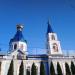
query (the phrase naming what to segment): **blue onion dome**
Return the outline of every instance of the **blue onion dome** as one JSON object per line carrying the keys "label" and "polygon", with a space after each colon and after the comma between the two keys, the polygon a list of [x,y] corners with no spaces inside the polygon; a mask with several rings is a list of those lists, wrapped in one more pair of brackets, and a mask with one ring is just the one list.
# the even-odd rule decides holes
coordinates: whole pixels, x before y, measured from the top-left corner
{"label": "blue onion dome", "polygon": [[19,24],[17,26],[17,31],[15,35],[10,41],[10,43],[13,42],[19,41],[26,42],[27,44],[27,42],[24,38],[22,33],[23,27],[23,25]]}

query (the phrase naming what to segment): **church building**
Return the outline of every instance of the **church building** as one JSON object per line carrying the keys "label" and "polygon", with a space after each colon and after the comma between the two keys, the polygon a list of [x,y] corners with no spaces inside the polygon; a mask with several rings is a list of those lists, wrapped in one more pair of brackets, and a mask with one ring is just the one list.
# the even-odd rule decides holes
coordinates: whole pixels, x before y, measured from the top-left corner
{"label": "church building", "polygon": [[43,62],[45,70],[45,75],[50,75],[50,69],[51,63],[52,61],[54,66],[55,72],[55,74],[58,75],[57,72],[57,63],[59,62],[60,65],[62,70],[63,75],[66,75],[65,67],[65,63],[68,63],[69,67],[71,66],[71,62],[74,62],[75,65],[75,57],[73,56],[65,56],[63,53],[62,48],[61,50],[61,45],[57,35],[52,29],[50,24],[48,21],[48,26],[46,36],[46,52],[47,53],[43,54],[44,53],[36,55],[32,54],[29,54],[28,51],[27,44],[28,46],[27,42],[28,41],[24,39],[23,32],[23,25],[19,24],[16,26],[17,30],[15,35],[13,35],[15,36],[11,38],[9,44],[9,51],[7,55],[0,55],[0,75],[8,75],[8,70],[9,72],[10,65],[13,59],[13,75],[19,75],[20,67],[22,61],[23,63],[24,68],[23,75],[28,75],[27,72],[28,70],[29,74],[30,75],[31,75],[32,71],[31,73],[32,64],[34,63],[36,67],[36,71],[37,75],[40,75],[40,63]]}

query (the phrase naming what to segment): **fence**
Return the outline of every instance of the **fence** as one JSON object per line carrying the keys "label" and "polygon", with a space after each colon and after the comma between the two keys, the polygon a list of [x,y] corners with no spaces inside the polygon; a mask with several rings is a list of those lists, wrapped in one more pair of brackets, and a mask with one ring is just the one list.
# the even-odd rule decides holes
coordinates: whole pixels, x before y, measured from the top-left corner
{"label": "fence", "polygon": [[[32,49],[30,49],[28,50],[28,54],[33,55],[43,54],[47,54],[48,50],[46,49],[34,48]],[[75,50],[62,50],[64,56],[75,56]]]}
{"label": "fence", "polygon": [[[29,50],[27,51],[29,55],[36,55],[47,54],[48,50],[47,49],[35,48],[29,48],[31,49],[27,49]],[[64,56],[75,56],[75,50],[62,50]],[[0,55],[7,55],[8,52],[2,51],[1,50]]]}

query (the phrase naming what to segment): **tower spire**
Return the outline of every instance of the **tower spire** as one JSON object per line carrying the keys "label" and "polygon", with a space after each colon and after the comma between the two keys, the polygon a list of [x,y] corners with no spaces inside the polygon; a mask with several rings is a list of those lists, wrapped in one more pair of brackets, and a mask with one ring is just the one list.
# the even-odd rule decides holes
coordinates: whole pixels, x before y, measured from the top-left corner
{"label": "tower spire", "polygon": [[48,22],[47,25],[48,23],[47,34],[49,33],[53,33],[52,27],[51,26],[49,21],[48,19]]}

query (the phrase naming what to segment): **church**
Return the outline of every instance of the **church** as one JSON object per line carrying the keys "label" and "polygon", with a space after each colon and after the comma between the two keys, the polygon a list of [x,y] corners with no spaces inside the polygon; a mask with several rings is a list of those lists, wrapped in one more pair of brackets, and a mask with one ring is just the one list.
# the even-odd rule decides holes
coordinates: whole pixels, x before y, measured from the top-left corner
{"label": "church", "polygon": [[65,63],[69,63],[68,64],[70,68],[71,62],[74,62],[75,65],[75,57],[73,56],[64,56],[63,51],[62,51],[60,42],[57,35],[52,29],[50,24],[48,21],[48,25],[46,37],[46,53],[44,54],[40,54],[36,55],[30,54],[28,52],[27,44],[27,40],[24,39],[23,34],[23,30],[22,32],[23,28],[23,25],[19,24],[16,26],[17,30],[15,35],[13,35],[15,36],[11,38],[9,44],[9,51],[7,55],[0,55],[0,75],[8,75],[8,71],[12,60],[13,60],[13,67],[14,65],[13,71],[13,75],[19,75],[19,71],[22,60],[23,62],[24,70],[23,75],[27,75],[27,71],[29,71],[29,75],[31,75],[31,72],[32,64],[35,63],[36,69],[36,71],[37,75],[40,75],[40,65],[41,61],[43,62],[45,70],[45,75],[50,75],[50,66],[52,61],[54,66],[55,72],[55,74],[58,75],[57,72],[57,63],[58,61],[60,65],[62,70],[63,75],[66,75],[65,67]]}

